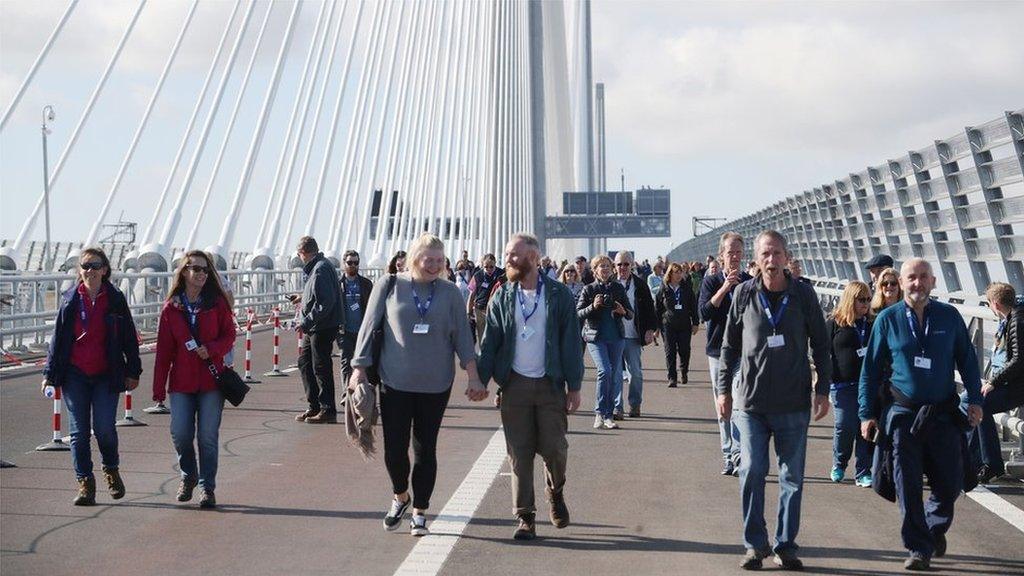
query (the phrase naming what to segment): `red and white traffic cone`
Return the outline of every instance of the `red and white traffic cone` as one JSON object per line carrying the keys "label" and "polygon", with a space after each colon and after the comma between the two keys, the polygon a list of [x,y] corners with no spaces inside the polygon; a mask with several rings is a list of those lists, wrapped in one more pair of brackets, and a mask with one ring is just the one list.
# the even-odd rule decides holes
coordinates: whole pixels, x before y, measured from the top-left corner
{"label": "red and white traffic cone", "polygon": [[147,426],[147,424],[134,418],[132,410],[132,391],[125,391],[125,409],[124,416],[122,419],[115,422],[115,426],[121,427],[134,426]]}
{"label": "red and white traffic cone", "polygon": [[244,376],[243,381],[247,383],[260,383],[260,380],[253,379],[251,370],[252,350],[252,326],[254,315],[252,309],[248,309],[248,318],[245,331],[245,346],[244,369]]}
{"label": "red and white traffic cone", "polygon": [[275,307],[273,311],[274,326],[273,331],[273,367],[271,371],[264,373],[264,377],[281,377],[286,376],[279,368],[280,311],[279,307]]}
{"label": "red and white traffic cone", "polygon": [[61,451],[70,450],[70,443],[65,441],[62,436],[61,431],[62,427],[61,422],[61,388],[55,386],[53,399],[52,440],[45,444],[41,445],[36,448],[37,451]]}

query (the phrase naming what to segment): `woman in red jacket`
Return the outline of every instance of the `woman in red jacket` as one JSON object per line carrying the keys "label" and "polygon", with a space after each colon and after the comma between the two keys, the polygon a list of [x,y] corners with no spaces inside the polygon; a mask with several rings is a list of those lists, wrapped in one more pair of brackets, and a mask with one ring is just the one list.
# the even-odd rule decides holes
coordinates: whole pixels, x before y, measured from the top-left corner
{"label": "woman in red jacket", "polygon": [[[177,495],[178,502],[190,501],[197,483],[201,489],[200,508],[214,508],[216,504],[214,493],[218,458],[219,430],[224,400],[207,365],[208,358],[219,370],[223,370],[223,358],[233,348],[236,332],[231,310],[210,257],[200,250],[187,252],[175,274],[172,288],[162,309],[159,325],[153,384],[153,400],[163,402],[170,391],[171,424],[170,429],[182,476]],[[193,441],[198,431],[199,466],[197,470]]]}

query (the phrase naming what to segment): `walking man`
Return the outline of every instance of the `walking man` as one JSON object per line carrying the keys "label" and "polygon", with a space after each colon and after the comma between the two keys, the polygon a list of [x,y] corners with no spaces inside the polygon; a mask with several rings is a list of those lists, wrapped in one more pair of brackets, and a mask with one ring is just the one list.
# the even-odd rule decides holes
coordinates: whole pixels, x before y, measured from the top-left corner
{"label": "walking man", "polygon": [[[720,418],[731,413],[742,438],[739,472],[746,553],[740,567],[747,570],[761,569],[762,561],[774,551],[774,563],[788,570],[800,570],[804,566],[796,554],[808,429],[813,396],[814,420],[821,420],[828,412],[831,375],[830,341],[826,332],[824,316],[813,288],[792,278],[786,270],[788,255],[785,238],[772,229],[759,234],[754,243],[754,254],[762,274],[740,286],[733,299],[725,326],[716,399]],[[774,547],[770,547],[764,515],[766,477],[769,471],[769,440],[773,436],[778,463],[779,511]],[[817,379],[813,392],[808,353],[808,339],[812,350]],[[729,386],[738,362],[741,375],[738,383],[733,389]],[[737,410],[733,412],[734,395]]]}
{"label": "walking man", "polygon": [[[633,260],[632,254],[627,251],[619,251],[615,257],[616,279],[625,289],[628,300],[634,312],[633,320],[624,321],[625,343],[623,354],[624,363],[629,375],[628,401],[630,406],[629,417],[640,417],[643,391],[642,349],[653,342],[656,329],[659,325],[651,293],[646,281],[632,272]],[[615,392],[615,411],[617,415],[623,412],[622,392],[621,388]]]}
{"label": "walking man", "polygon": [[305,281],[300,304],[297,327],[303,334],[299,357],[297,362],[308,402],[308,409],[296,416],[296,420],[311,423],[332,423],[337,421],[334,381],[331,354],[343,317],[339,280],[335,269],[319,250],[316,240],[308,235],[299,240],[297,254],[302,262]]}
{"label": "walking man", "polygon": [[341,290],[344,300],[342,308],[342,325],[338,338],[338,344],[341,351],[341,373],[345,384],[349,381],[353,370],[351,364],[355,348],[356,340],[373,285],[372,281],[359,274],[360,254],[354,250],[347,250],[343,256],[344,274],[341,280]]}
{"label": "walking man", "polygon": [[480,266],[473,275],[470,284],[470,291],[467,304],[469,318],[476,326],[477,342],[481,341],[486,320],[486,311],[491,292],[500,277],[504,274],[504,270],[496,266],[496,257],[489,253],[483,256]]}
{"label": "walking man", "polygon": [[539,273],[540,248],[536,238],[526,234],[516,234],[507,243],[505,256],[508,280],[495,294],[488,311],[478,367],[481,382],[486,385],[493,376],[501,391],[500,411],[512,474],[513,512],[519,521],[513,536],[516,540],[530,540],[535,537],[534,458],[538,453],[544,461],[547,494],[550,504],[550,520],[557,529],[567,527],[570,520],[563,493],[567,456],[567,414],[574,412],[580,406],[580,389],[584,370],[579,326],[574,298],[565,286]]}
{"label": "walking man", "polygon": [[[963,428],[977,426],[983,415],[980,375],[976,354],[962,316],[953,306],[929,299],[936,282],[931,265],[923,259],[913,258],[903,263],[899,276],[904,299],[882,311],[876,318],[869,338],[859,386],[859,410],[863,437],[870,439],[882,421],[881,431],[892,444],[895,490],[902,518],[901,537],[909,555],[903,566],[909,570],[929,570],[931,557],[942,557],[946,551],[946,534],[953,520],[955,501],[962,489],[964,476],[962,456]],[[953,369],[960,373],[967,395],[967,422],[963,422]],[[891,387],[882,394],[891,400],[890,406],[879,406],[877,394],[891,365]],[[931,490],[926,507],[923,502],[922,478],[926,473]]]}

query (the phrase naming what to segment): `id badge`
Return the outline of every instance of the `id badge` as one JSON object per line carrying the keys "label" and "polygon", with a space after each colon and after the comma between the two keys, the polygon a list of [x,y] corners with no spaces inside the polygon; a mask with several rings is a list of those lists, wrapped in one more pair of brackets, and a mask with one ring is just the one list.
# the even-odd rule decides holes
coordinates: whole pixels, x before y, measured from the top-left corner
{"label": "id badge", "polygon": [[769,348],[777,348],[785,346],[784,335],[780,334],[776,334],[768,337],[767,341]]}
{"label": "id badge", "polygon": [[916,356],[914,359],[914,367],[923,369],[927,370],[931,370],[931,359],[926,357],[920,356]]}
{"label": "id badge", "polygon": [[866,355],[867,350],[866,346],[861,348],[857,349],[857,356],[861,358],[865,357]]}
{"label": "id badge", "polygon": [[520,334],[523,341],[529,340],[536,332],[533,328],[528,326],[524,326]]}
{"label": "id badge", "polygon": [[675,310],[682,310],[683,308],[681,304],[676,304],[674,307]]}
{"label": "id badge", "polygon": [[358,302],[350,305],[350,310],[354,311],[358,311],[360,307],[359,303]]}
{"label": "id badge", "polygon": [[429,324],[424,323],[414,324],[413,334],[427,334],[429,331]]}
{"label": "id badge", "polygon": [[191,339],[185,342],[185,346],[187,351],[193,351],[197,349],[199,347],[194,339]]}
{"label": "id badge", "polygon": [[482,284],[481,282],[481,287],[486,289],[490,287],[490,284],[487,282],[483,282]]}

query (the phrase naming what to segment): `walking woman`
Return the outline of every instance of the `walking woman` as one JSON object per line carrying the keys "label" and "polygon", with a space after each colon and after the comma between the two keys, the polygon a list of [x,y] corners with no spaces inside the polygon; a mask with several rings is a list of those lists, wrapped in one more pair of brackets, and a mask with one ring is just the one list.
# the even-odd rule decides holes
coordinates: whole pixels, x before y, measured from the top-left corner
{"label": "walking woman", "polygon": [[[680,379],[683,384],[688,383],[691,337],[697,332],[700,322],[696,298],[689,288],[687,275],[679,263],[670,263],[664,277],[664,284],[654,297],[657,316],[665,343],[665,359],[668,373],[669,387],[676,388]],[[675,370],[677,355],[679,360],[679,371]]]}
{"label": "walking woman", "polygon": [[652,274],[648,276],[647,281],[651,294],[656,296],[664,283],[664,279],[665,265],[660,261],[658,261],[653,265]]}
{"label": "walking woman", "polygon": [[405,251],[399,250],[393,255],[388,264],[386,269],[388,274],[396,274],[406,271],[406,260],[407,254]]}
{"label": "walking woman", "polygon": [[872,317],[877,316],[884,309],[902,300],[903,296],[902,290],[899,284],[899,272],[893,268],[886,268],[879,275],[875,284],[875,288],[870,307],[870,313]]}
{"label": "walking woman", "polygon": [[873,445],[860,434],[860,420],[858,416],[858,387],[863,360],[871,327],[869,312],[871,293],[867,284],[853,280],[847,286],[841,296],[839,303],[827,323],[827,331],[830,336],[832,364],[832,382],[830,386],[830,399],[835,411],[833,447],[833,464],[830,474],[831,481],[838,483],[843,481],[851,455],[856,454],[855,485],[862,487],[870,487],[872,482],[871,473]]}
{"label": "walking woman", "polygon": [[[425,514],[429,507],[437,473],[437,439],[455,375],[454,360],[457,354],[461,366],[468,374],[469,385],[465,394],[475,401],[484,399],[488,395],[478,378],[473,340],[463,298],[457,287],[441,277],[445,270],[444,243],[434,235],[425,234],[413,242],[409,252],[410,272],[379,278],[372,292],[356,344],[349,390],[354,391],[358,383],[367,380],[366,367],[376,364],[381,378],[380,411],[383,430],[386,467],[391,480],[394,497],[383,521],[384,529],[391,531],[398,527],[411,503],[413,511],[409,532],[414,536],[428,535]],[[383,336],[379,360],[373,357],[373,333],[380,325]],[[412,495],[409,494],[410,474],[409,449],[411,435],[414,456],[411,472]]]}
{"label": "walking woman", "polygon": [[584,286],[579,277],[578,272],[574,267],[566,266],[562,270],[559,279],[559,281],[569,289],[575,301],[577,301],[580,293]]}
{"label": "walking woman", "polygon": [[118,437],[115,424],[120,392],[137,388],[141,368],[136,329],[124,295],[108,281],[111,273],[109,259],[101,248],[90,248],[82,250],[79,263],[79,282],[63,294],[55,321],[42,384],[44,394],[47,387],[59,388],[70,417],[71,454],[79,489],[73,503],[80,506],[95,504],[96,487],[91,453],[90,430],[95,434],[102,461],[102,468],[111,498],[117,500],[125,495],[125,487],[119,472]]}
{"label": "walking woman", "polygon": [[613,261],[606,254],[592,258],[591,264],[596,280],[582,289],[577,301],[577,315],[583,322],[583,338],[597,369],[597,374],[594,428],[615,429],[619,427],[614,420],[615,390],[622,387],[623,355],[625,341],[623,319],[632,320],[633,314],[624,286],[614,281]]}
{"label": "walking woman", "polygon": [[[153,401],[163,402],[169,391],[171,414],[170,430],[181,474],[181,480],[176,498],[180,502],[191,501],[195,486],[200,485],[200,508],[214,508],[219,444],[219,432],[224,400],[207,365],[209,359],[219,371],[224,369],[223,359],[234,346],[236,332],[231,310],[210,257],[204,251],[192,250],[183,257],[174,277],[172,287],[162,309],[159,323],[153,382]],[[196,449],[193,442],[198,434],[198,469],[196,461]]]}

